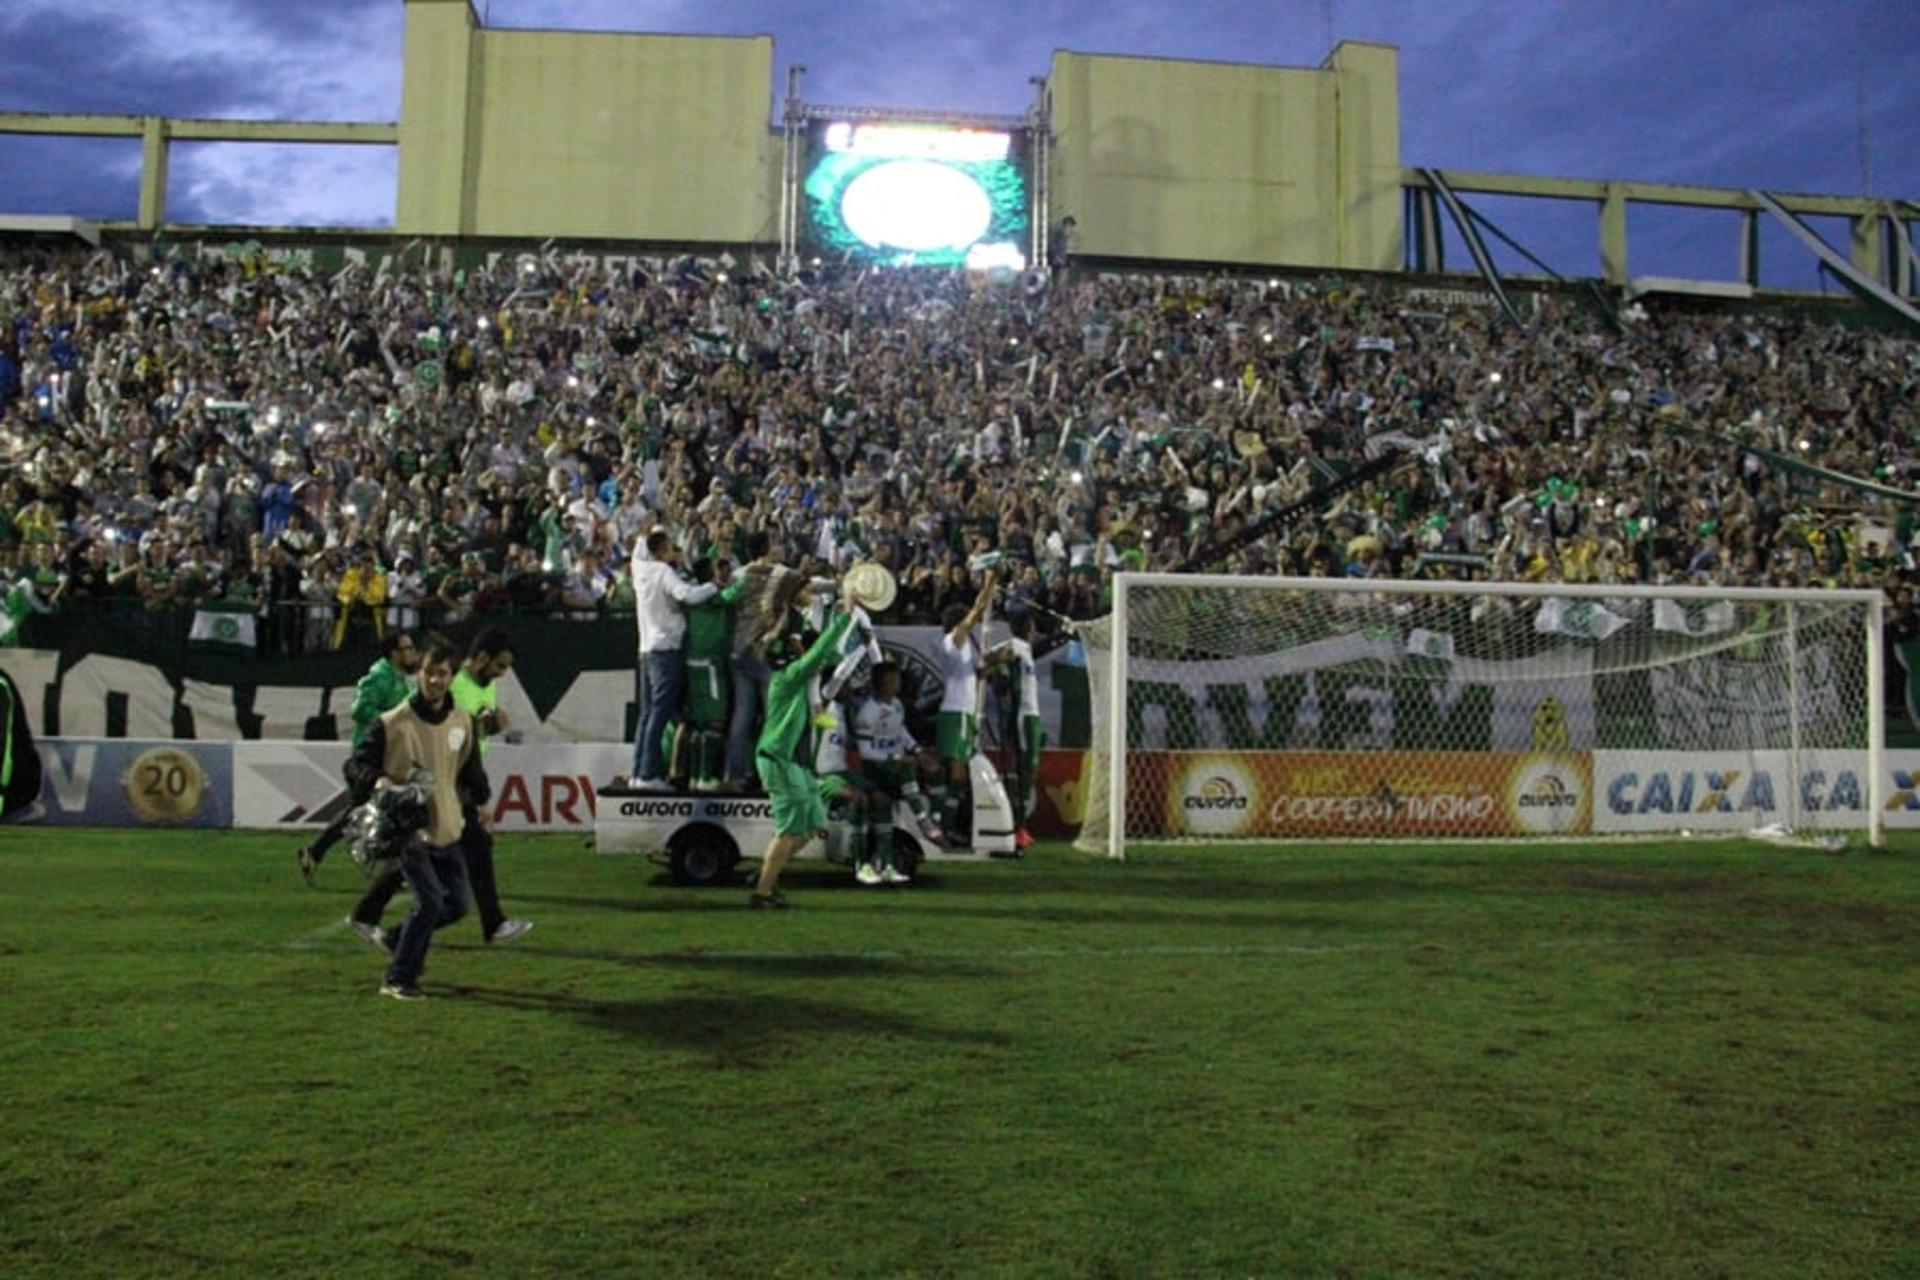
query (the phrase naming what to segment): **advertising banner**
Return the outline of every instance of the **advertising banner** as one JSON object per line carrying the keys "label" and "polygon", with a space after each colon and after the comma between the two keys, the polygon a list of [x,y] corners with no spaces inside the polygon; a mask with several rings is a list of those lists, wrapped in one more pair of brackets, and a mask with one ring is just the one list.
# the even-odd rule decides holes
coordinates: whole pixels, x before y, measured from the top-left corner
{"label": "advertising banner", "polygon": [[[1868,779],[1866,751],[1804,751],[1796,757],[1785,751],[1735,752],[1594,752],[1595,803],[1595,830],[1602,833],[1663,833],[1677,830],[1743,832],[1778,823],[1798,829],[1825,830],[1864,829],[1867,825]],[[1912,762],[1920,763],[1920,752],[1888,752],[1887,823],[1891,826],[1920,825],[1920,807],[1908,809],[1914,790]]]}
{"label": "advertising banner", "polygon": [[[1883,793],[1883,821],[1888,829],[1897,830],[1920,829],[1920,750],[1902,750],[1885,752],[1887,777]],[[1836,797],[1829,791],[1825,797],[1828,804],[1832,804]],[[1863,795],[1860,803],[1867,803]]]}
{"label": "advertising banner", "polygon": [[[0,661],[19,689],[35,736],[287,742],[347,741],[353,727],[348,717],[356,683],[368,669],[365,655],[328,653],[246,660],[185,643],[173,648],[104,621],[74,638],[70,649],[7,649]],[[498,683],[499,704],[525,743],[632,743],[639,713],[631,620],[586,623],[525,618],[514,620],[512,634],[523,658]],[[1036,660],[1041,710],[1051,744],[1076,747],[1089,741],[1090,725],[1087,678],[1076,649],[1057,649]],[[876,632],[889,657],[903,665],[904,698],[915,724],[930,739],[940,693],[937,627],[882,626]],[[565,662],[533,661],[531,654],[565,653]],[[990,643],[1006,638],[1004,626],[992,626]]]}
{"label": "advertising banner", "polygon": [[[1083,767],[1088,754],[1081,750],[1048,750],[1042,752],[1037,777],[1025,823],[1031,834],[1042,839],[1070,839],[1077,835],[1084,820],[1085,790]],[[1010,801],[1015,800],[1010,753],[996,751],[988,753],[1005,780]]]}
{"label": "advertising banner", "polygon": [[233,769],[231,744],[119,739],[44,738],[35,743],[43,764],[42,802],[45,822],[51,825],[225,827],[232,826]]}
{"label": "advertising banner", "polygon": [[1133,752],[1128,758],[1128,826],[1133,831],[1219,838],[1512,836],[1581,833],[1590,829],[1593,807],[1590,762],[1584,753],[1386,751],[1382,752]]}
{"label": "advertising banner", "polygon": [[[493,791],[491,806],[498,832],[569,831],[589,832],[593,829],[596,787],[631,769],[631,748],[614,744],[497,744],[490,747],[484,761]],[[234,824],[239,827],[301,829],[323,827],[349,804],[341,770],[349,751],[344,744],[305,742],[249,742],[233,744]]]}

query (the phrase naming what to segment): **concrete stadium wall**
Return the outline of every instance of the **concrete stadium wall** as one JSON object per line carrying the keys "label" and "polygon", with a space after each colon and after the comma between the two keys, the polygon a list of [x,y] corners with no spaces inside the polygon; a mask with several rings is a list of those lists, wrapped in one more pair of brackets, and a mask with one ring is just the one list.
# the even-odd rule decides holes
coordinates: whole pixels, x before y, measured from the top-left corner
{"label": "concrete stadium wall", "polygon": [[1073,250],[1090,256],[1396,270],[1402,250],[1396,50],[1385,46],[1344,43],[1319,70],[1055,52],[1049,84],[1054,137],[1051,219],[1076,218]]}
{"label": "concrete stadium wall", "polygon": [[768,123],[773,51],[771,37],[698,37],[481,29],[467,0],[409,0],[396,231],[414,235],[515,236],[658,241],[763,242],[776,239],[780,146]]}

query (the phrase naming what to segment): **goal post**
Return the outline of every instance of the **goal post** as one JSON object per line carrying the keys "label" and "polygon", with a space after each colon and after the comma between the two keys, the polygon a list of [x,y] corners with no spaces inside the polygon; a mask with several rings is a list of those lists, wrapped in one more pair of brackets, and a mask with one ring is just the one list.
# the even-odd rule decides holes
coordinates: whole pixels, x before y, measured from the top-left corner
{"label": "goal post", "polygon": [[1109,615],[1081,626],[1095,723],[1085,768],[1086,819],[1077,846],[1123,859],[1130,843],[1486,838],[1559,839],[1746,833],[1825,835],[1861,833],[1880,846],[1886,799],[1882,594],[1877,591],[1287,578],[1118,573]]}

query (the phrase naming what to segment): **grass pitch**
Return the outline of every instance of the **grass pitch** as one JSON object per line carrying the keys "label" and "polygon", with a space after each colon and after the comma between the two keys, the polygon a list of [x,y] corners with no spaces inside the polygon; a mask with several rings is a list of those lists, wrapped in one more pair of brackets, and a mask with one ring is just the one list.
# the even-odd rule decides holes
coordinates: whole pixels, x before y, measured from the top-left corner
{"label": "grass pitch", "polygon": [[1920,1275],[1920,863],[1912,852],[1835,854],[1740,845],[1164,852],[1118,866],[1045,846],[1023,865],[938,866],[911,892],[862,891],[811,863],[790,874],[793,913],[748,913],[741,892],[680,890],[644,861],[596,857],[571,838],[502,839],[499,862],[508,908],[539,926],[512,947],[484,948],[470,919],[440,934],[419,1005],[376,998],[381,960],[341,924],[360,877],[337,852],[313,892],[295,874],[290,840],[235,833],[0,831],[0,1275],[395,1275],[985,1276],[1406,1275]]}

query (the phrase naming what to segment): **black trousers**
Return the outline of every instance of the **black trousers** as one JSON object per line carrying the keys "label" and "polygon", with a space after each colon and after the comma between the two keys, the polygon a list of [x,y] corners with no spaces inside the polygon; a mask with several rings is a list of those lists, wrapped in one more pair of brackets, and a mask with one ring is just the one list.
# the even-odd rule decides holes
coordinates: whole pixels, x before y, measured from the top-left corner
{"label": "black trousers", "polygon": [[[468,813],[459,843],[465,862],[472,900],[477,909],[483,940],[488,939],[506,918],[500,904],[494,867],[493,836],[480,823],[476,814]],[[378,925],[391,901],[405,885],[404,875],[397,869],[376,878],[353,909],[351,918],[360,923]]]}
{"label": "black trousers", "polygon": [[328,851],[344,837],[346,827],[353,812],[354,807],[348,807],[325,827],[307,847],[313,862],[317,865],[323,861]]}
{"label": "black trousers", "polygon": [[319,834],[308,846],[308,851],[316,867],[323,861],[328,851],[344,837],[348,825],[357,807],[371,799],[372,792],[355,786],[348,781],[348,804]]}

